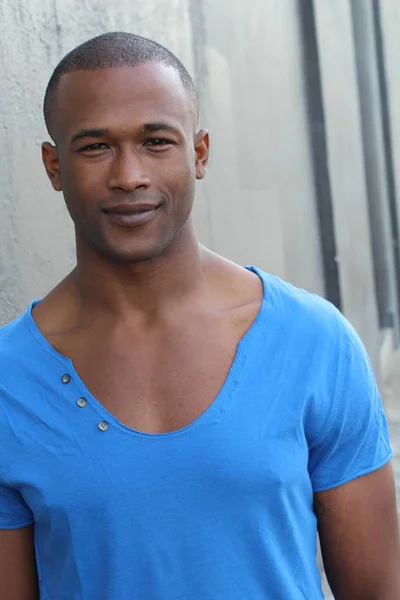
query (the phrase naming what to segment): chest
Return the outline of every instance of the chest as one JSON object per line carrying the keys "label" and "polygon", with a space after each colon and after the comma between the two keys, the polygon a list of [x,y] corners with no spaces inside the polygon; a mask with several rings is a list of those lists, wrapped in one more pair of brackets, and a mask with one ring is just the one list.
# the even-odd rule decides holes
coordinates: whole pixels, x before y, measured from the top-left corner
{"label": "chest", "polygon": [[[226,516],[230,527],[245,513],[254,526],[254,514],[265,515],[274,504],[284,506],[289,495],[295,503],[300,494],[308,508],[312,503],[312,491],[308,474],[308,448],[302,419],[308,394],[299,381],[295,389],[280,374],[285,372],[271,340],[271,353],[265,346],[241,345],[217,398],[191,427],[165,435],[145,435],[127,428],[122,420],[115,421],[91,395],[87,395],[87,403],[82,407],[76,402],[86,391],[73,370],[68,371],[68,364],[55,361],[41,384],[32,372],[31,392],[12,427],[20,433],[17,441],[11,430],[7,442],[13,462],[9,485],[18,489],[35,516],[35,521],[47,530],[50,523],[71,522],[78,531],[90,522],[97,531],[99,514],[103,520],[118,514],[124,526],[120,533],[124,535],[126,523],[134,523],[131,539],[146,538],[149,522],[156,537],[161,528],[168,525],[166,539],[171,539],[190,508],[189,522],[194,528],[197,523],[214,522],[217,515]],[[66,385],[61,380],[67,371],[72,376]],[[106,430],[98,427],[104,419],[110,421]],[[148,514],[147,528],[143,524],[143,515]],[[105,530],[115,531],[115,524],[111,523]]]}
{"label": "chest", "polygon": [[80,391],[73,378],[65,388],[66,408],[62,415],[52,410],[51,414],[41,412],[41,421],[52,426],[34,434],[40,439],[40,444],[33,444],[25,435],[22,444],[27,453],[16,469],[23,496],[33,511],[37,522],[47,522],[49,518],[81,522],[99,515],[123,514],[125,523],[135,519],[137,530],[141,532],[143,512],[150,511],[152,522],[159,516],[161,528],[167,515],[174,516],[179,507],[189,506],[192,511],[191,523],[201,516],[206,522],[212,513],[238,515],[244,510],[264,510],[268,503],[292,494],[296,496],[300,487],[310,501],[311,489],[307,469],[308,451],[300,416],[290,409],[282,411],[276,395],[267,396],[262,385],[256,389],[247,373],[243,372],[243,360],[235,364],[220,397],[194,426],[183,431],[164,435],[144,435],[128,430],[111,420],[106,431],[98,428],[102,417],[91,400],[82,408],[77,407],[75,398],[79,396]]}
{"label": "chest", "polygon": [[239,341],[245,332],[245,324],[240,325],[215,319],[209,322],[184,324],[140,335],[134,331],[114,331],[107,335],[103,332],[89,338],[71,338],[62,340],[61,350],[71,358],[82,381],[93,396],[113,415],[125,425],[133,429],[150,433],[162,433],[183,428],[203,414],[216,398],[223,387],[235,357]]}

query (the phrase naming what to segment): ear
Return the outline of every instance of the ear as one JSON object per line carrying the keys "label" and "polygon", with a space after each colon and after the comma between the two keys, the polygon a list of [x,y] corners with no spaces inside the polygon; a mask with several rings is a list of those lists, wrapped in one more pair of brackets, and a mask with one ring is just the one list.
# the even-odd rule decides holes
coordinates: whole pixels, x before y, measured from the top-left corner
{"label": "ear", "polygon": [[196,160],[195,164],[196,170],[196,179],[200,180],[204,178],[206,173],[206,168],[208,163],[209,155],[209,148],[210,144],[208,131],[202,128],[195,136],[195,150]]}
{"label": "ear", "polygon": [[55,191],[62,191],[60,176],[58,152],[57,147],[48,142],[44,142],[42,145],[42,159],[48,176]]}

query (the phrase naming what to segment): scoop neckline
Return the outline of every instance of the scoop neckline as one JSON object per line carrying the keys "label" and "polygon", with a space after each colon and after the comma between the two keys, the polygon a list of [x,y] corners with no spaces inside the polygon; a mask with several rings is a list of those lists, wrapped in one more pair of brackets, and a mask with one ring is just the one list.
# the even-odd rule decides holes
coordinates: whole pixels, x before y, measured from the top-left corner
{"label": "scoop neckline", "polygon": [[[254,337],[264,316],[267,299],[267,283],[264,273],[254,266],[245,266],[246,269],[258,275],[262,283],[263,291],[262,300],[258,311],[251,325],[238,342],[234,358],[222,385],[211,404],[194,420],[182,428],[168,432],[156,433],[141,431],[130,427],[121,422],[110,412],[104,406],[92,393],[85,384],[76,370],[72,360],[55,349],[42,333],[33,318],[32,310],[41,300],[37,299],[30,303],[25,315],[28,329],[44,350],[65,367],[66,371],[79,389],[82,395],[96,412],[108,423],[123,431],[132,435],[153,439],[164,439],[185,434],[205,421],[217,410],[225,397],[229,397],[237,381],[237,376],[241,368],[241,358],[244,350],[248,344]],[[76,402],[75,396],[72,401]]]}

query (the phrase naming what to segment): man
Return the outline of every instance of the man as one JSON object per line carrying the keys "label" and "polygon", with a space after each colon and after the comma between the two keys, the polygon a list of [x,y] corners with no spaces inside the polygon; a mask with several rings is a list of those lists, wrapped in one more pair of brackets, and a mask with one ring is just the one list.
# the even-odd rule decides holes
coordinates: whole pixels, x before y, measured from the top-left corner
{"label": "man", "polygon": [[205,176],[210,141],[206,130],[197,131],[198,105],[195,87],[184,67],[168,50],[149,40],[131,34],[113,33],[94,38],[72,51],[59,63],[48,85],[44,106],[46,123],[54,144],[43,143],[43,161],[54,190],[62,191],[76,230],[77,266],[44,300],[32,304],[26,313],[0,331],[0,598],[6,600],[195,600],[315,600],[323,598],[315,553],[318,526],[327,575],[337,600],[399,600],[399,553],[395,498],[386,421],[368,358],[354,330],[329,303],[251,267],[244,270],[198,244],[191,214],[195,180]]}

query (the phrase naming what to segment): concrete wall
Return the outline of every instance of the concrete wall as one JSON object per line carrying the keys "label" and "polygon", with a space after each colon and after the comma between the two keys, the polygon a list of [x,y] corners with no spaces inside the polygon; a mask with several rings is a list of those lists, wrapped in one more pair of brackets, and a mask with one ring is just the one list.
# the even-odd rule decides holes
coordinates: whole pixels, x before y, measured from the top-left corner
{"label": "concrete wall", "polygon": [[368,202],[364,161],[362,126],[358,88],[355,47],[353,33],[351,7],[348,0],[335,0],[335,2],[321,2],[317,0],[314,4],[320,57],[323,96],[325,112],[330,179],[332,188],[333,210],[336,236],[343,311],[362,335],[375,363],[379,350],[378,323],[368,213]]}
{"label": "concrete wall", "polygon": [[[301,44],[296,0],[253,0],[249,11],[245,0],[237,0],[233,11],[231,0],[207,1],[203,5],[206,25],[205,63],[208,74],[201,88],[205,123],[211,130],[214,147],[209,175],[204,184],[211,227],[213,249],[241,263],[255,263],[315,292],[324,293],[316,210],[302,70]],[[205,227],[198,227],[202,237]]]}
{"label": "concrete wall", "polygon": [[399,32],[400,30],[400,4],[395,0],[387,0],[379,3],[379,7],[383,37],[383,41],[385,56],[385,67],[387,79],[391,125],[392,128],[391,135],[395,159],[395,173],[397,189],[400,193],[400,78],[399,74],[400,54]]}
{"label": "concrete wall", "polygon": [[[211,129],[212,157],[208,178],[198,188],[195,216],[201,242],[239,263],[254,263],[309,290],[323,295],[326,288],[321,227],[318,210],[321,198],[317,198],[308,109],[300,11],[305,4],[314,6],[321,93],[324,110],[326,143],[335,240],[337,248],[342,309],[358,329],[375,362],[382,340],[379,328],[368,205],[357,60],[350,0],[330,2],[303,0],[209,0],[88,0],[2,0],[0,7],[0,67],[3,81],[0,99],[0,183],[0,325],[21,312],[32,298],[44,295],[74,265],[73,230],[61,196],[54,193],[48,183],[40,159],[40,142],[47,138],[41,112],[43,94],[51,72],[63,55],[85,39],[109,30],[124,30],[146,35],[166,45],[183,60],[198,82],[202,104],[201,125]],[[384,0],[382,12],[387,70],[391,81],[389,93],[397,187],[400,191],[400,78],[398,72],[400,45],[396,24],[400,19],[397,0]]]}
{"label": "concrete wall", "polygon": [[382,39],[384,66],[384,74],[387,91],[387,103],[389,127],[390,130],[388,143],[390,144],[392,159],[393,188],[394,200],[397,207],[397,237],[394,241],[394,248],[398,259],[400,255],[399,233],[400,229],[400,108],[400,76],[399,72],[400,58],[400,45],[399,41],[400,21],[400,3],[396,0],[387,0],[378,4]]}

